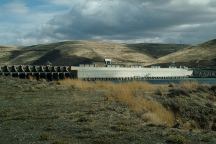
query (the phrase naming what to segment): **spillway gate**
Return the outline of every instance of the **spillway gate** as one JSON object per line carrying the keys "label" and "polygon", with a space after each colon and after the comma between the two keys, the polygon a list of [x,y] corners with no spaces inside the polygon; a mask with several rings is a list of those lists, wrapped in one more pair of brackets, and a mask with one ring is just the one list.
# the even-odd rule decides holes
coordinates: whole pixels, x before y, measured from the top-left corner
{"label": "spillway gate", "polygon": [[70,66],[37,66],[25,65],[21,65],[17,66],[15,65],[13,66],[0,66],[0,76],[7,76],[23,78],[23,79],[28,78],[35,77],[33,78],[39,79],[56,80],[68,78],[75,79],[77,78],[77,70],[72,70]]}

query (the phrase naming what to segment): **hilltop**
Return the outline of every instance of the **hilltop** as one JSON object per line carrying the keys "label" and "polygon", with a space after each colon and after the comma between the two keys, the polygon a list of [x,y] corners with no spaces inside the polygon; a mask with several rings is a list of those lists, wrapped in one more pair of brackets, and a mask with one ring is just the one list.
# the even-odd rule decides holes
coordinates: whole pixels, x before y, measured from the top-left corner
{"label": "hilltop", "polygon": [[66,41],[62,42],[47,44],[42,44],[30,46],[23,47],[18,49],[7,49],[7,54],[3,55],[0,64],[35,64],[39,65],[43,64],[47,64],[48,61],[55,65],[74,65],[95,63],[103,63],[104,58],[107,57],[113,59],[113,61],[117,63],[128,64],[137,64],[137,62],[141,64],[145,64],[154,61],[158,58],[166,55],[176,51],[184,47],[186,45],[168,44],[121,44],[108,42],[90,41]]}
{"label": "hilltop", "polygon": [[103,63],[104,58],[109,58],[113,59],[114,63],[130,65],[131,64],[154,65],[162,65],[166,66],[170,65],[174,60],[177,65],[182,65],[192,67],[209,67],[216,66],[216,40],[212,40],[195,46],[180,44],[151,44],[147,43],[133,44],[122,44],[109,42],[95,41],[67,41],[55,43],[47,44],[42,44],[18,48],[14,47],[8,47],[0,46],[1,53],[0,56],[0,64],[2,65],[6,64],[10,65],[17,64],[15,65],[23,64],[46,65],[48,62],[54,65],[69,65],[90,64],[95,63],[99,64]]}
{"label": "hilltop", "polygon": [[128,47],[140,52],[143,53],[147,54],[155,58],[159,58],[175,52],[189,46],[190,45],[182,44],[162,44],[146,43],[139,43],[137,44],[129,44],[127,45]]}
{"label": "hilltop", "polygon": [[108,57],[119,63],[133,63],[137,62],[144,63],[151,61],[154,61],[155,58],[144,53],[140,53],[140,52],[135,50],[128,47],[124,44],[109,43],[105,42],[85,41],[68,41],[64,42],[56,43],[41,45],[37,45],[20,48],[19,50],[11,51],[9,61],[4,63],[13,64],[38,64],[36,65],[46,64],[48,61],[55,65],[75,65],[98,62],[103,62],[104,58]]}
{"label": "hilltop", "polygon": [[206,66],[210,67],[212,66],[216,66],[216,39],[194,46],[190,46],[173,53],[169,54],[165,56],[161,57],[155,61],[153,62],[156,64],[168,64],[172,61],[174,61],[178,64],[176,65],[186,65],[191,67],[202,66]]}
{"label": "hilltop", "polygon": [[10,61],[11,57],[10,59],[11,54],[17,50],[17,48],[16,47],[2,46],[0,44],[0,64],[4,63],[8,63],[6,62]]}

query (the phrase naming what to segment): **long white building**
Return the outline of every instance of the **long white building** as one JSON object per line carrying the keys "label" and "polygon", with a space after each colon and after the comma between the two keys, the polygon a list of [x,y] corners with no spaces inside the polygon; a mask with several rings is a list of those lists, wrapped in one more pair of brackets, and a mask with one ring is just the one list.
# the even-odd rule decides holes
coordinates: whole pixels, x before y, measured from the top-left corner
{"label": "long white building", "polygon": [[71,69],[76,70],[77,70],[77,75],[78,79],[99,78],[162,78],[181,77],[187,77],[192,76],[193,72],[193,71],[187,68],[180,68],[172,67],[166,68],[154,67],[150,68],[144,67],[115,67],[117,66],[104,67],[84,66],[82,67],[74,67]]}

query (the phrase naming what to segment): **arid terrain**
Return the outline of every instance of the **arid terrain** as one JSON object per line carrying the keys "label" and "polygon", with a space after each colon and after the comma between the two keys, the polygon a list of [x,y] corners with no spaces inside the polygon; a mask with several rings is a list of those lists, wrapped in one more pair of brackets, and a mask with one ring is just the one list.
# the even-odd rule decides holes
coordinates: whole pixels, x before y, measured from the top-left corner
{"label": "arid terrain", "polygon": [[173,53],[167,55],[156,60],[154,63],[158,64],[162,63],[167,63],[169,64],[171,59],[172,60],[175,61],[175,62],[183,65],[187,65],[191,67],[202,66],[206,66],[211,67],[216,65],[216,40],[213,40],[196,46],[190,46]]}
{"label": "arid terrain", "polygon": [[[174,144],[211,144],[216,143],[216,86],[213,85],[201,84],[195,81],[185,81],[178,84],[164,84],[158,85],[145,82],[129,82],[117,83],[96,81],[98,82],[92,82],[64,79],[66,80],[48,82],[42,79],[38,81],[31,77],[25,80],[0,76],[0,143],[7,144],[27,144],[31,143],[46,144],[96,143],[101,144],[113,143]],[[48,64],[59,65],[73,65],[97,63],[102,65],[104,58],[112,58],[114,63],[128,65],[132,64],[169,66],[174,60],[177,65],[183,65],[193,67],[216,67],[216,41],[213,40],[196,46],[171,44],[119,44],[107,42],[89,41],[68,41],[56,43],[21,47],[12,47],[0,46],[0,65],[44,65]]]}
{"label": "arid terrain", "polygon": [[159,85],[155,85],[143,82],[114,83],[110,82],[88,82],[76,80],[68,80],[49,82],[42,80],[37,81],[33,79],[27,80],[0,77],[0,142],[4,144],[15,144],[19,143],[26,144],[32,143],[45,144],[49,143],[54,144],[89,143],[99,144],[106,143],[140,143],[147,144],[151,143],[196,144],[211,144],[216,143],[216,86],[208,85],[201,85],[195,82],[183,82],[179,84]]}
{"label": "arid terrain", "polygon": [[0,144],[216,144],[216,0],[0,0]]}
{"label": "arid terrain", "polygon": [[163,65],[167,66],[173,63],[171,62],[176,62],[176,65],[182,65],[192,67],[216,67],[216,40],[211,40],[211,41],[193,46],[181,44],[128,44],[121,44],[108,42],[96,41],[68,41],[56,43],[48,44],[42,44],[38,45],[15,48],[15,47],[6,48],[2,46],[0,49],[1,52],[0,57],[0,64],[3,65],[7,64],[9,65],[18,64],[16,65],[25,64],[46,65],[47,63],[55,65],[73,65],[99,63],[103,63],[104,58],[109,58],[113,59],[114,64],[124,64],[128,65],[132,64],[151,65]]}

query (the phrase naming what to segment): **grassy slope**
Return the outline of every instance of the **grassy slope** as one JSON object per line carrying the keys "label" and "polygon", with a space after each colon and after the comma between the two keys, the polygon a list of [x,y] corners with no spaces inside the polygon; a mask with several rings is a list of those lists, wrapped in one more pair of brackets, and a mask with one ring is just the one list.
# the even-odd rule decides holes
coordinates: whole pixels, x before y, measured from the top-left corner
{"label": "grassy slope", "polygon": [[213,40],[208,42],[195,46],[188,47],[171,54],[165,56],[160,58],[153,63],[169,63],[173,61],[177,62],[178,63],[190,66],[216,66],[216,40]]}
{"label": "grassy slope", "polygon": [[22,48],[19,52],[12,53],[10,64],[46,64],[48,60],[49,61],[54,64],[57,65],[76,65],[84,63],[103,62],[103,59],[106,57],[112,58],[115,62],[122,63],[132,63],[138,61],[143,63],[145,62],[154,60],[154,58],[145,54],[139,52],[135,50],[129,48],[125,45],[123,44],[107,43],[103,42],[85,41],[70,41],[66,42],[56,43],[45,45],[39,45]]}
{"label": "grassy slope", "polygon": [[[64,84],[58,85],[54,82],[34,81],[0,78],[0,139],[1,143],[8,143],[12,144],[23,143],[62,143],[66,144],[73,143],[142,143],[166,143],[166,141],[170,141],[174,143],[212,143],[216,142],[216,133],[212,131],[196,130],[189,132],[187,128],[185,130],[161,126],[157,126],[153,124],[147,124],[148,119],[143,119],[142,116],[147,111],[135,111],[133,108],[134,104],[130,103],[126,97],[122,95],[112,99],[101,91],[104,86],[99,83],[100,90],[96,90],[89,89],[84,85],[76,87],[78,83]],[[182,116],[182,122],[197,123],[199,122],[208,124],[214,118],[215,106],[205,104],[209,95],[203,91],[202,95],[197,95],[195,91],[188,94],[191,96],[177,96],[177,93],[172,93],[172,96],[167,96],[158,92],[154,97],[145,96],[150,100],[153,98],[176,111],[181,118]],[[210,102],[216,102],[214,97]],[[188,90],[193,90],[193,86]],[[139,106],[139,101],[135,101]],[[140,86],[132,84],[136,87]],[[211,109],[209,113],[208,109]],[[193,122],[192,119],[196,120]]]}
{"label": "grassy slope", "polygon": [[1,48],[0,61],[1,64],[39,64],[37,65],[45,64],[49,61],[55,65],[75,65],[98,62],[102,63],[104,58],[107,57],[111,58],[117,63],[129,64],[133,64],[138,62],[142,64],[159,64],[168,66],[173,61],[177,62],[177,65],[183,65],[192,67],[197,66],[216,66],[216,41],[214,40],[195,46],[180,45],[170,44],[119,44],[103,42],[87,41],[69,41],[49,44],[43,45],[37,45],[26,47],[20,49],[12,48]]}
{"label": "grassy slope", "polygon": [[0,46],[0,63],[3,64],[8,64],[6,63],[10,61],[10,56],[13,52],[17,50],[17,48],[15,47],[4,46]]}
{"label": "grassy slope", "polygon": [[147,63],[153,61],[157,58],[176,51],[182,48],[185,45],[163,44],[130,44],[132,45],[125,44],[107,43],[103,42],[85,41],[65,41],[67,42],[62,42],[43,45],[37,45],[20,48],[19,50],[11,51],[4,57],[6,59],[0,63],[19,64],[45,64],[49,61],[56,65],[77,65],[86,63],[103,62],[103,59],[106,57],[112,58],[115,62],[127,64],[132,63]]}
{"label": "grassy slope", "polygon": [[171,53],[173,53],[177,51],[186,47],[188,47],[188,45],[180,44],[155,44],[141,43],[139,44],[129,44],[127,45],[128,47],[133,49],[142,53],[145,53],[149,55],[154,57],[155,58],[159,58],[163,56],[165,56]]}

